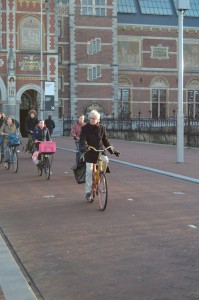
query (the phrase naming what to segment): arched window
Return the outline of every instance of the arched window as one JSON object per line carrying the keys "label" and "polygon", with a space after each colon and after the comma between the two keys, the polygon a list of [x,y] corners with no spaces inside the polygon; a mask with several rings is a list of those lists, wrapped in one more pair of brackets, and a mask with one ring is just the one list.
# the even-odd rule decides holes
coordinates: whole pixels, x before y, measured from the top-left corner
{"label": "arched window", "polygon": [[32,16],[27,16],[29,17],[25,17],[20,23],[19,30],[20,31],[19,38],[20,38],[19,49],[26,50],[26,49],[33,50],[40,50],[41,46],[41,41],[40,22],[37,18]]}
{"label": "arched window", "polygon": [[130,101],[131,96],[130,89],[132,85],[129,79],[125,77],[120,77],[119,80],[118,97],[118,116],[125,119],[130,116],[131,112]]}

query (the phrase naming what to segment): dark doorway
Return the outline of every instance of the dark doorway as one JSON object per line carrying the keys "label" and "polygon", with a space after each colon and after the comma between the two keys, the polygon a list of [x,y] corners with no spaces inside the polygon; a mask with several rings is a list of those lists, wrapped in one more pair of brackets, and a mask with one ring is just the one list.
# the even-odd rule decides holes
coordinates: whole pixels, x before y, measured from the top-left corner
{"label": "dark doorway", "polygon": [[27,137],[27,133],[25,129],[25,121],[28,116],[28,114],[29,110],[33,109],[37,111],[37,92],[34,90],[29,90],[24,93],[23,93],[21,97],[20,114],[20,130],[21,134],[23,137]]}

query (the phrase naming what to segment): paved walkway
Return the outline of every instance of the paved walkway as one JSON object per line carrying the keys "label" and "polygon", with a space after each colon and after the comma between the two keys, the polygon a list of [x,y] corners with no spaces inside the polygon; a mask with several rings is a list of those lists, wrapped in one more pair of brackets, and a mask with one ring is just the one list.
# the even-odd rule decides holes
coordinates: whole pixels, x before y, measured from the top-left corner
{"label": "paved walkway", "polygon": [[[20,154],[20,163],[18,175],[0,168],[1,184],[1,200],[0,226],[2,231],[6,236],[9,242],[7,246],[3,237],[0,238],[0,300],[30,300],[34,299],[57,300],[96,300],[100,299],[149,300],[162,299],[178,300],[199,299],[197,267],[198,253],[197,248],[198,238],[188,231],[181,228],[186,225],[189,230],[197,230],[199,226],[198,217],[198,205],[199,153],[197,149],[185,149],[185,164],[176,164],[176,148],[171,146],[135,143],[126,141],[112,140],[113,146],[122,153],[119,159],[111,155],[110,200],[107,210],[101,214],[97,214],[92,205],[88,207],[83,200],[84,186],[76,184],[71,169],[74,159],[74,143],[72,139],[67,137],[55,138],[58,149],[53,162],[53,174],[49,182],[32,172],[34,166],[27,154]],[[181,270],[181,282],[174,276],[179,276],[180,266],[187,271]],[[187,279],[190,285],[190,290],[186,285]],[[131,237],[128,232],[134,232]],[[13,252],[19,260],[13,257]],[[179,259],[178,251],[182,254]],[[149,265],[152,259],[154,264]],[[160,273],[160,268],[165,271]],[[143,251],[148,248],[148,252]],[[162,254],[162,258],[157,257]]]}

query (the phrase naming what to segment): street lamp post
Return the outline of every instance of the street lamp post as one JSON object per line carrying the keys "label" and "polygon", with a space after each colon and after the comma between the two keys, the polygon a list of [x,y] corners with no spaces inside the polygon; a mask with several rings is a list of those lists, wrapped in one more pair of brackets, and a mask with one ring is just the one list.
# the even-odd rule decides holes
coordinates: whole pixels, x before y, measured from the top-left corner
{"label": "street lamp post", "polygon": [[40,0],[40,13],[41,17],[40,24],[40,99],[40,106],[41,118],[42,120],[44,116],[43,115],[44,106],[43,99],[43,4],[43,0]]}
{"label": "street lamp post", "polygon": [[183,18],[185,10],[189,9],[189,0],[177,0],[177,9],[179,13],[178,16],[178,103],[177,124],[177,162],[180,163],[184,163],[184,124],[183,105],[183,74],[184,70],[183,51]]}

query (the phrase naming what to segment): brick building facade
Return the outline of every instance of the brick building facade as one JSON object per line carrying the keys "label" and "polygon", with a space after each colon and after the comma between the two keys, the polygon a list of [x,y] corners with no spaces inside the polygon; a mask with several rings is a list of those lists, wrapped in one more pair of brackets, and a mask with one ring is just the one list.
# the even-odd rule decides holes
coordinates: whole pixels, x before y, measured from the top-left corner
{"label": "brick building facade", "polygon": [[[168,16],[152,16],[141,14],[138,4],[138,0],[133,0],[136,10],[132,13],[122,13],[116,0],[0,0],[0,111],[13,116],[20,121],[22,134],[24,130],[24,121],[30,108],[37,110],[39,117],[46,118],[50,113],[56,124],[55,134],[62,134],[62,128],[63,118],[75,119],[78,114],[83,113],[87,114],[91,109],[98,109],[103,117],[126,118],[134,117],[140,114],[152,117],[167,117],[174,114],[177,110],[178,84],[177,80],[178,76],[178,19],[173,0],[169,0],[173,12]],[[184,115],[189,114],[195,118],[199,118],[199,29],[196,18],[185,17],[184,39]],[[45,100],[53,99],[45,96],[45,82],[53,83],[54,100],[53,107],[49,106]]]}

